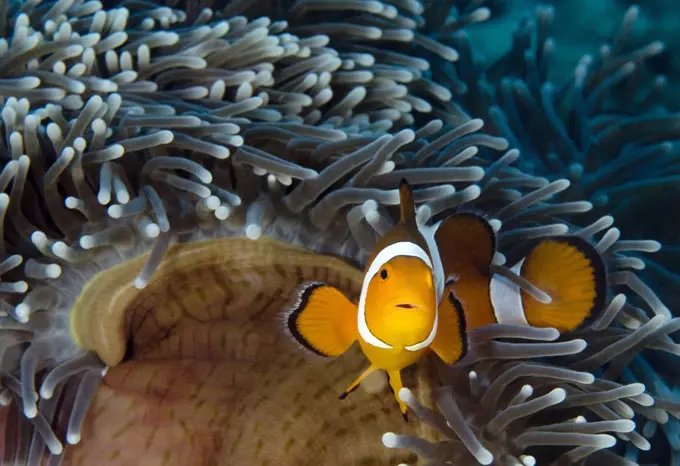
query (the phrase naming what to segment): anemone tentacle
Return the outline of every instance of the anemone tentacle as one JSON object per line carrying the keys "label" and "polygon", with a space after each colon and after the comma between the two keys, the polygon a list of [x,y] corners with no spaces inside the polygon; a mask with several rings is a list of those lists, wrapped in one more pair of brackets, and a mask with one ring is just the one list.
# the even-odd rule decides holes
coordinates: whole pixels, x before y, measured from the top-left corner
{"label": "anemone tentacle", "polygon": [[[680,323],[638,273],[661,246],[655,241],[624,239],[610,214],[625,215],[630,207],[600,200],[651,193],[651,182],[674,183],[677,116],[651,105],[653,96],[634,97],[635,115],[612,106],[610,95],[636,78],[643,64],[662,49],[656,42],[628,54],[621,51],[625,36],[595,60],[584,59],[563,87],[547,80],[547,62],[553,46],[549,33],[552,9],[539,7],[534,22],[523,23],[507,56],[483,70],[476,62],[464,28],[490,18],[489,2],[395,0],[370,2],[298,0],[284,13],[268,2],[231,2],[221,9],[169,6],[136,0],[111,9],[96,1],[10,2],[0,21],[0,98],[2,102],[0,156],[0,403],[11,407],[4,459],[38,465],[43,455],[57,465],[67,444],[78,444],[87,410],[107,369],[101,356],[76,335],[71,321],[79,299],[95,276],[149,253],[126,283],[133,294],[148,291],[172,248],[214,238],[274,239],[362,266],[378,238],[397,220],[398,182],[404,177],[413,185],[419,223],[430,223],[458,210],[484,211],[498,235],[500,249],[494,264],[500,268],[535,238],[570,233],[590,241],[606,261],[610,291],[605,312],[588,327],[558,339],[556,330],[492,326],[472,332],[469,356],[454,368],[436,367],[424,385],[434,389],[434,402],[421,401],[408,389],[399,394],[417,416],[440,432],[383,436],[385,447],[410,449],[433,464],[451,461],[509,464],[540,462],[576,463],[599,458],[645,462],[650,439],[661,430],[675,452],[680,451],[677,397],[648,360],[680,353],[673,336]],[[665,157],[649,167],[649,181],[633,183],[630,178],[645,156]]]}

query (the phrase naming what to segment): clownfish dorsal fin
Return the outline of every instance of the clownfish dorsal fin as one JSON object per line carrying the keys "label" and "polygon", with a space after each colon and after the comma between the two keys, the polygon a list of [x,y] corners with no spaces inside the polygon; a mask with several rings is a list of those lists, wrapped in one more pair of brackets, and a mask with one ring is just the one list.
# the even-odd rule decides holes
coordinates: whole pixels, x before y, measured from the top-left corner
{"label": "clownfish dorsal fin", "polygon": [[564,333],[580,327],[597,316],[605,306],[607,287],[606,272],[604,262],[595,248],[585,240],[576,236],[559,236],[541,240],[532,249],[520,265],[519,273],[522,278],[549,295],[551,299],[549,303],[539,302],[524,290],[521,291],[524,314],[528,324],[537,327],[553,327]]}
{"label": "clownfish dorsal fin", "polygon": [[472,212],[456,213],[442,221],[436,232],[435,239],[442,261],[445,276],[454,276],[464,279],[472,275],[486,278],[489,274],[489,268],[496,250],[496,235],[488,221],[480,215]]}
{"label": "clownfish dorsal fin", "polygon": [[[495,323],[496,319],[489,295],[489,288],[491,281],[490,267],[496,248],[496,235],[488,221],[481,215],[471,212],[462,212],[451,215],[443,220],[436,231],[435,240],[441,259],[444,276],[449,277],[455,277],[455,282],[449,282],[446,286],[445,293],[450,289],[454,290],[456,299],[462,304],[467,328],[471,330],[486,325]],[[450,305],[445,303],[446,299],[442,298],[442,305]]]}
{"label": "clownfish dorsal fin", "polygon": [[400,202],[400,223],[408,225],[416,226],[416,219],[415,204],[412,189],[406,179],[402,179],[399,184]]}

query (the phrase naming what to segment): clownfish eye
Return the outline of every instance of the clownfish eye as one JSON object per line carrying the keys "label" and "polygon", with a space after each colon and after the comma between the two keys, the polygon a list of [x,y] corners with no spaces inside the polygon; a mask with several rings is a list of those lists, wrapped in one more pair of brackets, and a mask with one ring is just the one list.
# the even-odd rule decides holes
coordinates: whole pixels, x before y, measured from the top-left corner
{"label": "clownfish eye", "polygon": [[380,275],[383,280],[387,279],[388,275],[388,273],[386,269],[382,269],[380,272]]}

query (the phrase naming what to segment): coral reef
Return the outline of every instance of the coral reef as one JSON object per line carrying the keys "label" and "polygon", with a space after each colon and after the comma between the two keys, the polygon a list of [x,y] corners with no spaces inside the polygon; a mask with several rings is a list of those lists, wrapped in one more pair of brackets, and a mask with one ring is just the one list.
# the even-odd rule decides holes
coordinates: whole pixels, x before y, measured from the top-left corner
{"label": "coral reef", "polygon": [[[103,292],[147,302],[159,318],[171,319],[173,304],[201,294],[201,273],[173,277],[192,291],[174,298],[162,278],[176,252],[199,248],[202,240],[231,252],[232,269],[257,271],[243,274],[258,303],[219,301],[238,318],[213,325],[225,335],[253,335],[238,358],[239,344],[228,347],[218,373],[233,376],[228,403],[248,399],[226,419],[226,457],[266,464],[319,464],[319,458],[335,461],[415,461],[414,452],[430,464],[458,463],[541,464],[604,459],[612,464],[677,459],[680,406],[666,380],[657,375],[658,354],[678,356],[680,349],[671,337],[680,322],[637,274],[660,244],[633,235],[625,241],[610,214],[625,218],[636,210],[616,196],[650,200],[652,183],[673,182],[675,116],[652,104],[654,96],[619,91],[634,84],[645,61],[661,49],[657,42],[628,54],[622,44],[635,9],[626,16],[620,39],[596,59],[584,59],[562,87],[548,81],[550,7],[539,7],[535,21],[523,23],[508,54],[486,68],[476,61],[463,28],[486,19],[503,2],[392,0],[388,2],[301,0],[291,4],[237,0],[215,9],[131,0],[113,6],[92,0],[6,2],[0,13],[0,81],[1,111],[0,242],[0,401],[5,405],[4,460],[18,464],[72,464],[86,457],[87,447],[107,451],[111,464],[124,463],[124,444],[112,444],[91,416],[117,410],[113,401],[129,375],[154,369],[148,360],[135,360],[135,331],[98,316],[112,314],[135,321],[128,304],[89,294],[104,282]],[[593,242],[606,260],[611,289],[606,312],[588,327],[560,339],[554,330],[492,326],[471,333],[471,352],[453,369],[425,361],[400,395],[422,421],[403,426],[386,396],[363,393],[331,415],[335,386],[360,363],[356,358],[308,368],[305,357],[272,341],[276,312],[290,292],[291,276],[274,287],[263,269],[281,250],[262,252],[270,239],[306,250],[297,254],[316,265],[293,279],[327,276],[332,256],[356,274],[379,236],[394,223],[400,178],[414,185],[419,221],[426,223],[461,208],[487,213],[499,235],[498,267],[515,259],[533,238],[572,233]],[[655,154],[658,163],[645,164],[645,183],[635,180],[642,158]],[[199,357],[191,374],[213,381],[204,360]],[[247,257],[248,246],[233,247],[228,238],[246,238],[257,252]],[[119,428],[134,435],[135,417]],[[264,322],[251,322],[251,304]],[[281,418],[272,414],[281,405],[290,408]],[[267,387],[271,379],[284,385],[279,391]],[[180,350],[172,356],[188,367]],[[262,424],[280,434],[263,434]],[[268,384],[252,382],[258,373]],[[124,402],[139,402],[134,392]]]}

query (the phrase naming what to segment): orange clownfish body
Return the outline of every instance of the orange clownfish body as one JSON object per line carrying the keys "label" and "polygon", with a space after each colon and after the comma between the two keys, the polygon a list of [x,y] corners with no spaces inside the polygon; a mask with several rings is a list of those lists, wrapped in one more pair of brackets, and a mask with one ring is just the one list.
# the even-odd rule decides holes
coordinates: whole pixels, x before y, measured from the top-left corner
{"label": "orange clownfish body", "polygon": [[412,191],[404,179],[400,185],[401,218],[398,224],[380,240],[369,260],[365,271],[359,302],[354,304],[341,292],[335,288],[319,282],[304,285],[299,292],[299,300],[289,312],[286,321],[287,330],[302,346],[319,355],[333,357],[343,354],[357,339],[363,352],[371,364],[340,396],[341,400],[353,390],[371,373],[377,370],[385,370],[402,413],[406,418],[406,405],[397,397],[402,385],[400,370],[416,362],[428,350],[434,351],[444,362],[451,364],[461,358],[466,349],[465,326],[462,309],[451,295],[441,301],[444,285],[439,256],[430,254],[428,243],[417,226]]}
{"label": "orange clownfish body", "polygon": [[606,276],[604,264],[598,252],[588,243],[578,236],[563,236],[546,238],[537,242],[523,259],[509,269],[514,278],[490,272],[492,260],[496,250],[496,236],[489,223],[481,216],[471,213],[458,213],[442,221],[436,231],[435,238],[446,276],[450,277],[445,286],[446,291],[451,291],[460,302],[464,310],[468,330],[495,323],[526,325],[542,328],[555,328],[562,333],[574,330],[593,318],[604,308],[606,293]]}

